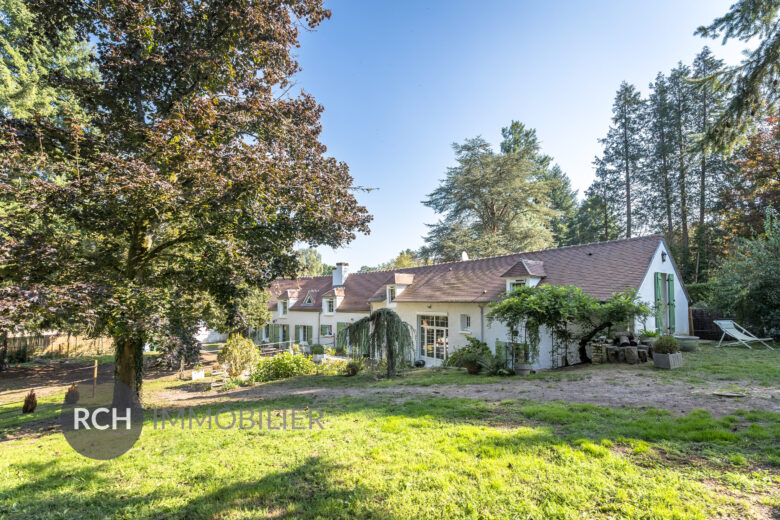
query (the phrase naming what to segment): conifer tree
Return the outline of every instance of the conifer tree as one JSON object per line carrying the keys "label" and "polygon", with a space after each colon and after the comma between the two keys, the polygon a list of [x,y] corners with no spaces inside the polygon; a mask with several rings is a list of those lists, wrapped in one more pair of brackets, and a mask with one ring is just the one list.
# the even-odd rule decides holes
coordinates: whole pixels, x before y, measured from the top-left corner
{"label": "conifer tree", "polygon": [[624,194],[625,236],[631,237],[634,225],[632,207],[632,189],[637,182],[636,178],[643,151],[642,137],[644,102],[641,98],[640,94],[633,85],[623,82],[617,92],[613,106],[613,113],[612,122],[606,138],[600,141],[604,146],[603,157],[599,160],[604,164],[605,172],[610,172],[621,176]]}

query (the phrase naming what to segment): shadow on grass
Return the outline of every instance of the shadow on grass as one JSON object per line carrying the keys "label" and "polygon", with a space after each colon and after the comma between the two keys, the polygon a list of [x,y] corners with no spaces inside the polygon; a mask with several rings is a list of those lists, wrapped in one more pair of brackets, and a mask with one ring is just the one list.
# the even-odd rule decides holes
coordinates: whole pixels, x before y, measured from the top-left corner
{"label": "shadow on grass", "polygon": [[[210,486],[203,494],[188,488],[187,493],[195,495],[183,504],[160,505],[163,501],[180,497],[159,489],[142,495],[117,489],[115,478],[102,475],[100,464],[65,470],[57,468],[55,462],[16,464],[15,469],[38,475],[35,480],[21,484],[0,495],[0,504],[10,502],[11,506],[0,506],[0,517],[12,519],[20,518],[75,518],[196,519],[219,518],[228,513],[252,512],[255,516],[271,518],[396,518],[376,503],[368,511],[365,505],[371,503],[372,490],[360,485],[350,486],[337,484],[331,476],[336,466],[318,457],[310,457],[290,470],[273,472],[255,480],[239,480],[223,486]],[[189,476],[191,482],[209,483],[211,475],[206,473]],[[98,488],[100,492],[91,494],[74,492],[74,487],[88,490]]]}

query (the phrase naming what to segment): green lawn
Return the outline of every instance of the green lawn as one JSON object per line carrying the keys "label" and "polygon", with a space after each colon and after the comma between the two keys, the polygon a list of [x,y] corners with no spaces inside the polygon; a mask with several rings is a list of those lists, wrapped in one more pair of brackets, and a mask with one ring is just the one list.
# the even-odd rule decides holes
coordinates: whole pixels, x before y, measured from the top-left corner
{"label": "green lawn", "polygon": [[[681,417],[653,408],[616,409],[563,402],[495,401],[433,397],[403,398],[403,386],[506,381],[452,370],[428,369],[408,372],[392,383],[369,373],[354,377],[315,375],[266,385],[277,388],[310,386],[341,387],[398,386],[400,392],[315,400],[301,397],[231,403],[230,394],[206,393],[218,401],[212,409],[228,406],[274,409],[311,407],[324,412],[324,430],[162,429],[154,429],[150,411],[142,438],[131,451],[116,460],[101,462],[85,459],[69,448],[62,435],[39,426],[32,436],[0,442],[0,519],[107,518],[498,518],[773,518],[780,513],[780,414],[754,410],[715,418],[700,410]],[[706,346],[699,353],[684,355],[689,371],[655,371],[649,366],[612,366],[612,370],[634,370],[661,383],[699,378],[703,382],[777,385],[778,353],[729,349],[718,351]],[[0,406],[0,429],[56,415],[58,395],[44,398],[35,414],[20,417],[18,403]],[[611,370],[607,365],[533,375],[539,383],[583,377],[591,370]],[[191,384],[171,377],[148,379],[144,389],[152,404],[158,392]]]}
{"label": "green lawn", "polygon": [[[679,418],[658,410],[617,410],[585,405],[513,401],[491,403],[462,399],[426,399],[397,403],[387,399],[339,399],[323,404],[323,431],[209,430],[154,429],[150,419],[138,444],[121,458],[106,462],[88,461],[72,451],[60,434],[5,442],[0,461],[0,518],[372,518],[706,518],[717,514],[749,519],[760,509],[780,511],[778,494],[780,453],[775,441],[780,435],[780,415],[764,412],[744,413],[715,420],[703,411]],[[251,404],[273,409],[309,406],[308,401],[298,398]]]}

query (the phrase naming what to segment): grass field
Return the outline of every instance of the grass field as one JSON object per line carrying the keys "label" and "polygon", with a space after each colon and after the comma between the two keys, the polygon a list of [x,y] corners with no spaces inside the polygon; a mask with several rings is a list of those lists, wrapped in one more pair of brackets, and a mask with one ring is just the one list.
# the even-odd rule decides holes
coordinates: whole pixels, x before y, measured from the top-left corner
{"label": "grass field", "polygon": [[[307,376],[285,383],[296,389],[312,383],[330,388],[368,389],[395,386],[398,392],[315,400],[305,397],[277,397],[237,403],[227,394],[213,393],[215,410],[222,406],[271,410],[310,408],[323,413],[323,430],[223,429],[155,427],[152,412],[148,410],[144,433],[131,451],[117,459],[103,462],[86,459],[74,452],[58,432],[36,430],[0,445],[0,519],[109,518],[389,518],[672,518],[776,518],[780,511],[780,414],[762,410],[741,411],[715,418],[701,409],[682,416],[654,408],[614,408],[554,401],[462,399],[445,397],[403,397],[404,388],[415,385],[474,383],[483,379],[455,371],[423,370],[391,382],[374,377]],[[689,362],[699,370],[659,374],[647,367],[633,367],[638,375],[646,370],[657,384],[698,378],[709,383],[777,386],[778,354],[729,350],[715,361],[705,348]],[[149,380],[145,389],[152,403],[156,394],[184,385],[172,376]],[[580,377],[577,369],[535,375],[540,385]],[[14,420],[10,403],[0,409],[0,421]],[[165,406],[188,406],[186,400]],[[282,420],[272,413],[274,425]],[[586,369],[609,370],[609,366]]]}

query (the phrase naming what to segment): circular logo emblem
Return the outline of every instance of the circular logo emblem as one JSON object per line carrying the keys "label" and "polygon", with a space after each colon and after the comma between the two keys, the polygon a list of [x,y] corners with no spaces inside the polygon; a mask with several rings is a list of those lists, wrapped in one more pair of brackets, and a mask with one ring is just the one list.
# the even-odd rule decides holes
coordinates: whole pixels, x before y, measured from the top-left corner
{"label": "circular logo emblem", "polygon": [[143,409],[133,391],[126,385],[117,380],[96,385],[86,384],[71,387],[66,394],[60,417],[61,428],[67,441],[74,450],[86,457],[98,460],[106,460],[118,457],[128,451],[140,437],[143,425]]}

